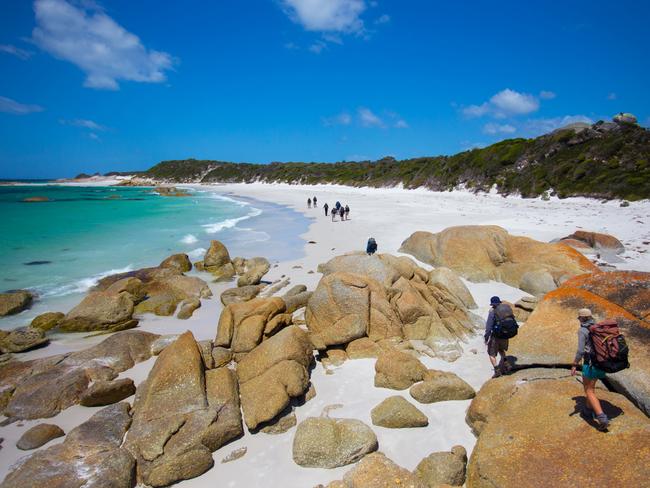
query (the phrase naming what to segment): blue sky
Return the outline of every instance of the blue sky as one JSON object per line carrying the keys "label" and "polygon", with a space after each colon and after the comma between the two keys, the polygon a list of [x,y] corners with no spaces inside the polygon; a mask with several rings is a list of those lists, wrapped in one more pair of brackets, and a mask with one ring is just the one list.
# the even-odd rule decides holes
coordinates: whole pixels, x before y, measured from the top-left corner
{"label": "blue sky", "polygon": [[44,0],[28,1],[0,0],[0,178],[71,176],[80,172],[145,169],[164,159],[198,158],[253,162],[288,161],[329,161],[450,154],[511,137],[531,137],[573,121],[607,118],[620,111],[632,111],[643,125],[650,125],[650,44],[647,37],[650,3],[634,1],[480,1],[444,2],[429,0],[239,0],[164,2],[149,0]]}

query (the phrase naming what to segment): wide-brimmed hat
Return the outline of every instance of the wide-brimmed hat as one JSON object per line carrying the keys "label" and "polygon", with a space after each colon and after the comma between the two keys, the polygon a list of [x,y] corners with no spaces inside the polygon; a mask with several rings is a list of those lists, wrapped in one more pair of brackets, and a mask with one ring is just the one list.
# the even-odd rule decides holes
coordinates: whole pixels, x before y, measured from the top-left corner
{"label": "wide-brimmed hat", "polygon": [[497,296],[493,296],[492,298],[491,296],[490,303],[492,305],[497,305],[502,303],[499,297]]}
{"label": "wide-brimmed hat", "polygon": [[584,308],[579,310],[578,315],[580,317],[588,318],[592,317],[592,314],[590,309]]}

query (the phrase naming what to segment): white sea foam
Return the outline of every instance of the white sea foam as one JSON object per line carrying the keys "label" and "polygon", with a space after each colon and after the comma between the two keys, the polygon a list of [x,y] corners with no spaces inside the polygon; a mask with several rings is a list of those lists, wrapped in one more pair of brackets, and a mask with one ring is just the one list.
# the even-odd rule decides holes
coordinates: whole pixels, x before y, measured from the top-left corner
{"label": "white sea foam", "polygon": [[128,272],[133,270],[133,265],[129,265],[123,268],[113,269],[79,280],[75,282],[62,285],[51,288],[45,286],[40,290],[37,289],[37,293],[43,298],[50,297],[57,297],[64,296],[76,293],[84,293],[97,284],[103,278],[116,274]]}
{"label": "white sea foam", "polygon": [[190,234],[186,234],[181,240],[182,243],[187,244],[193,244],[197,242],[198,240],[195,235]]}
{"label": "white sea foam", "polygon": [[187,253],[188,257],[196,259],[204,256],[206,252],[205,248],[200,247],[195,249],[188,252]]}
{"label": "white sea foam", "polygon": [[241,217],[228,219],[211,224],[206,224],[202,226],[205,230],[206,233],[211,234],[217,233],[225,229],[231,228],[235,227],[238,223],[254,217],[258,216],[262,214],[262,210],[252,207],[250,212],[246,215]]}

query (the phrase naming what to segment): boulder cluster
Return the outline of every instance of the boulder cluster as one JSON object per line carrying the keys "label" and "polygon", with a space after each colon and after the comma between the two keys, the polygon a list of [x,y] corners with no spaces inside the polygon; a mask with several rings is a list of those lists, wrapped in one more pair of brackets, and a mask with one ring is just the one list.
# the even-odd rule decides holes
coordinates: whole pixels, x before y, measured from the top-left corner
{"label": "boulder cluster", "polygon": [[444,266],[452,269],[468,280],[478,282],[493,280],[500,281],[536,296],[541,296],[557,287],[568,278],[585,273],[597,272],[599,268],[572,247],[559,243],[544,243],[525,237],[511,235],[503,228],[496,226],[459,226],[448,228],[437,234],[426,232],[416,232],[403,242],[400,251],[407,253],[426,263],[436,266]]}
{"label": "boulder cluster", "polygon": [[[416,233],[404,242],[403,249],[439,267],[427,271],[409,257],[353,253],[336,257],[318,267],[323,276],[313,293],[300,284],[279,295],[289,282],[288,278],[269,286],[261,281],[271,266],[264,258],[231,259],[225,245],[215,240],[198,266],[220,280],[237,278],[237,285],[220,294],[223,305],[213,340],[196,340],[191,332],[162,336],[128,328],[143,312],[185,318],[212,293],[204,280],[184,275],[193,266],[186,255],[173,255],[154,268],[147,268],[105,278],[68,314],[48,313],[35,318],[30,327],[0,335],[0,347],[5,352],[44,340],[46,330],[118,332],[82,351],[23,361],[13,359],[0,362],[0,411],[11,421],[51,418],[72,405],[102,407],[90,419],[66,433],[55,424],[41,423],[24,432],[16,447],[30,451],[64,435],[64,441],[38,450],[14,465],[0,487],[49,486],[163,487],[201,475],[214,466],[213,453],[243,435],[281,434],[293,428],[291,455],[298,467],[330,469],[357,463],[340,479],[320,488],[365,488],[466,486],[470,488],[577,485],[644,486],[650,477],[650,391],[649,387],[650,273],[627,271],[602,272],[571,247],[511,236],[498,227],[468,228],[466,237],[456,227],[437,234]],[[368,412],[373,426],[380,429],[418,429],[430,425],[423,406],[437,402],[471,400],[465,419],[478,439],[469,460],[462,445],[428,455],[411,472],[382,455],[375,428],[355,418],[329,418],[329,405],[319,417],[297,418],[296,409],[316,396],[311,374],[317,360],[327,369],[352,359],[374,358],[374,387],[394,390]],[[459,275],[472,280],[498,279],[532,293],[512,305],[522,325],[508,352],[517,359],[514,373],[490,380],[478,391],[454,373],[426,368],[421,355],[456,361],[477,326],[474,299]],[[597,318],[616,318],[630,346],[632,368],[607,376],[612,392],[602,387],[596,392],[613,423],[607,435],[597,431],[585,410],[584,390],[567,369],[576,350],[576,312],[589,307]],[[157,355],[146,380],[139,384],[119,374]],[[229,463],[247,454],[244,446],[221,458]]]}
{"label": "boulder cluster", "polygon": [[359,252],[336,257],[318,268],[324,275],[308,302],[305,317],[312,344],[325,355],[340,354],[344,357],[377,357],[381,350],[391,348],[398,342],[434,357],[452,361],[458,358],[462,352],[461,343],[474,333],[475,319],[467,309],[467,304],[472,305],[471,295],[460,279],[451,270],[427,272],[408,257],[396,257],[388,254],[368,256]]}

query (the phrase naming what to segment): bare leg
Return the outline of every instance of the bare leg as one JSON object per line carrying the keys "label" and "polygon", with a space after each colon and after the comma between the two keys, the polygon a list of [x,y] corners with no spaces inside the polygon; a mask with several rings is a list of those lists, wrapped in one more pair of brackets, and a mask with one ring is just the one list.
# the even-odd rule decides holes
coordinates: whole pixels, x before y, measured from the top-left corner
{"label": "bare leg", "polygon": [[588,379],[583,377],[583,385],[587,402],[596,415],[601,415],[603,412],[600,402],[595,393],[595,388],[597,380],[593,379]]}
{"label": "bare leg", "polygon": [[493,367],[496,368],[497,364],[496,356],[489,356],[489,359]]}

